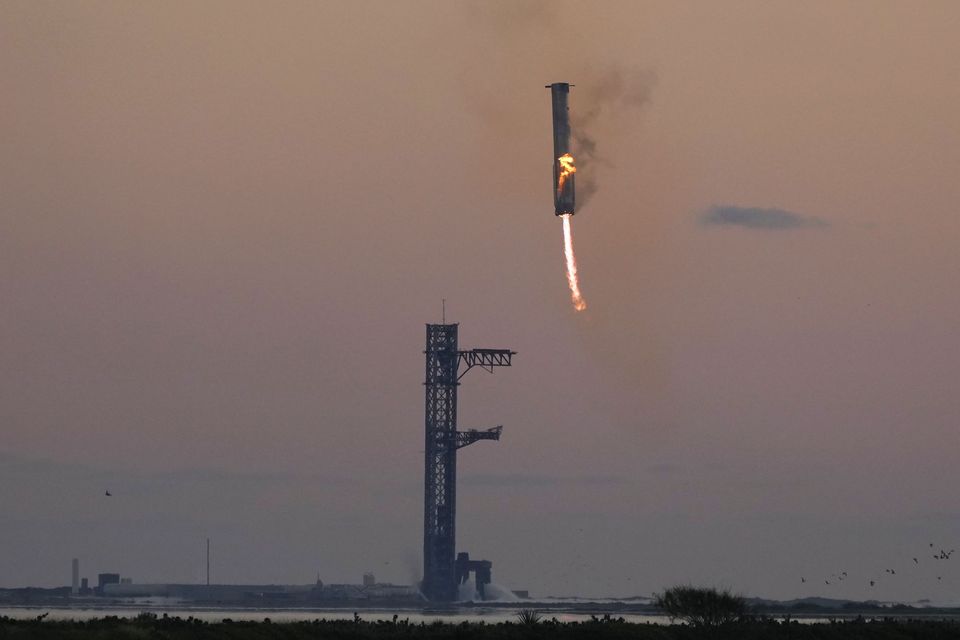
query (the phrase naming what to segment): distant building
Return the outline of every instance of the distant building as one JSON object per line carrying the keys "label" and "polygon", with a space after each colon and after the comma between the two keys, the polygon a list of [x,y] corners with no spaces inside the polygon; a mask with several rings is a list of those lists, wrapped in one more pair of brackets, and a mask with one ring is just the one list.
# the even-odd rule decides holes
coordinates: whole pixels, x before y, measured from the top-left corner
{"label": "distant building", "polygon": [[422,597],[417,589],[411,586],[382,584],[366,587],[359,585],[331,584],[295,585],[227,585],[111,583],[104,585],[100,595],[116,599],[151,597],[163,597],[209,604],[233,604],[245,606],[288,606],[349,601],[354,602],[381,602],[387,604],[412,604],[422,602]]}
{"label": "distant building", "polygon": [[372,572],[368,572],[363,574],[363,587],[373,587],[376,583],[375,576]]}
{"label": "distant building", "polygon": [[98,585],[96,591],[98,595],[103,595],[105,590],[106,585],[115,584],[120,584],[120,575],[117,573],[102,573],[98,575]]}
{"label": "distant building", "polygon": [[79,595],[80,584],[79,573],[79,561],[76,557],[72,561],[72,570],[71,593],[73,595]]}

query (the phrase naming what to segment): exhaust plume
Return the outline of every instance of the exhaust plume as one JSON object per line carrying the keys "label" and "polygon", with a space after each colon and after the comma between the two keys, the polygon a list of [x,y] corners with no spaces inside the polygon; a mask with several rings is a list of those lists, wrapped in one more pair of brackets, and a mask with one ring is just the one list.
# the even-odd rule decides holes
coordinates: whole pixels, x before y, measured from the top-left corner
{"label": "exhaust plume", "polygon": [[560,216],[563,222],[564,244],[564,250],[566,265],[566,272],[571,295],[571,300],[576,311],[581,311],[585,310],[587,306],[579,287],[577,265],[572,243],[571,214],[565,214]]}

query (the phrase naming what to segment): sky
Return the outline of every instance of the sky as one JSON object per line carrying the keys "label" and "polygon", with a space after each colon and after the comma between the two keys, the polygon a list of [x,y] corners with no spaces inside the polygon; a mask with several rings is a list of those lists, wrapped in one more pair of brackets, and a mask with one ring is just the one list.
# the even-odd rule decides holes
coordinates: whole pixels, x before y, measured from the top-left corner
{"label": "sky", "polygon": [[[114,570],[139,582],[193,582],[203,578],[205,539],[211,537],[213,582],[359,582],[363,571],[399,584],[417,581],[421,566],[424,324],[446,319],[460,323],[461,346],[515,349],[513,368],[469,373],[460,389],[460,428],[505,425],[500,443],[481,442],[459,452],[458,548],[492,561],[494,582],[538,595],[645,595],[679,583],[715,585],[770,598],[811,596],[960,602],[960,561],[933,560],[931,552],[960,546],[958,394],[960,233],[960,5],[952,2],[334,2],[13,2],[0,4],[0,462],[0,586],[69,584],[71,558],[79,557],[82,576]],[[550,82],[571,82],[570,110],[580,156],[574,237],[587,311],[574,312],[564,278],[561,228],[552,207]]]}

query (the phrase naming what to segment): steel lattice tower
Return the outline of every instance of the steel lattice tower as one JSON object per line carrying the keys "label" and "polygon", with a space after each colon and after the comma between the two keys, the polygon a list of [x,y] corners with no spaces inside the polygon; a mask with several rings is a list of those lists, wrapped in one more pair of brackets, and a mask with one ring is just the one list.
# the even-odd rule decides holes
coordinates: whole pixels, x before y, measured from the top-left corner
{"label": "steel lattice tower", "polygon": [[503,426],[485,430],[457,431],[457,392],[460,378],[473,367],[478,366],[492,372],[494,366],[511,366],[512,351],[505,349],[475,349],[468,351],[458,351],[458,324],[426,324],[425,369],[425,409],[424,562],[422,592],[431,601],[448,602],[456,600],[458,588],[455,565],[456,547],[455,531],[456,519],[456,462],[457,450],[478,440],[498,440]]}

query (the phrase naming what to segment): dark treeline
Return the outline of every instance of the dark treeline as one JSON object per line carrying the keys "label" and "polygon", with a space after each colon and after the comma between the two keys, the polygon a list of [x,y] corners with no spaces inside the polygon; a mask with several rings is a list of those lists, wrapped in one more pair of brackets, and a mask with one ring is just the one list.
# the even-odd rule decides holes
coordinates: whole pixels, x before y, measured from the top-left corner
{"label": "dark treeline", "polygon": [[803,640],[861,640],[952,639],[960,637],[960,622],[929,620],[856,620],[809,624],[763,619],[750,619],[716,628],[673,625],[636,624],[606,617],[578,623],[562,623],[549,619],[491,624],[477,623],[448,624],[442,623],[411,624],[401,619],[390,622],[367,622],[356,616],[354,620],[316,620],[308,622],[281,623],[240,621],[206,622],[192,618],[158,617],[151,614],[142,614],[134,618],[108,617],[87,621],[18,620],[0,617],[0,639],[61,640],[115,639],[124,640],[164,639],[257,640],[343,639],[355,640],[405,638],[476,640],[497,639],[573,639],[728,640],[778,639]]}

